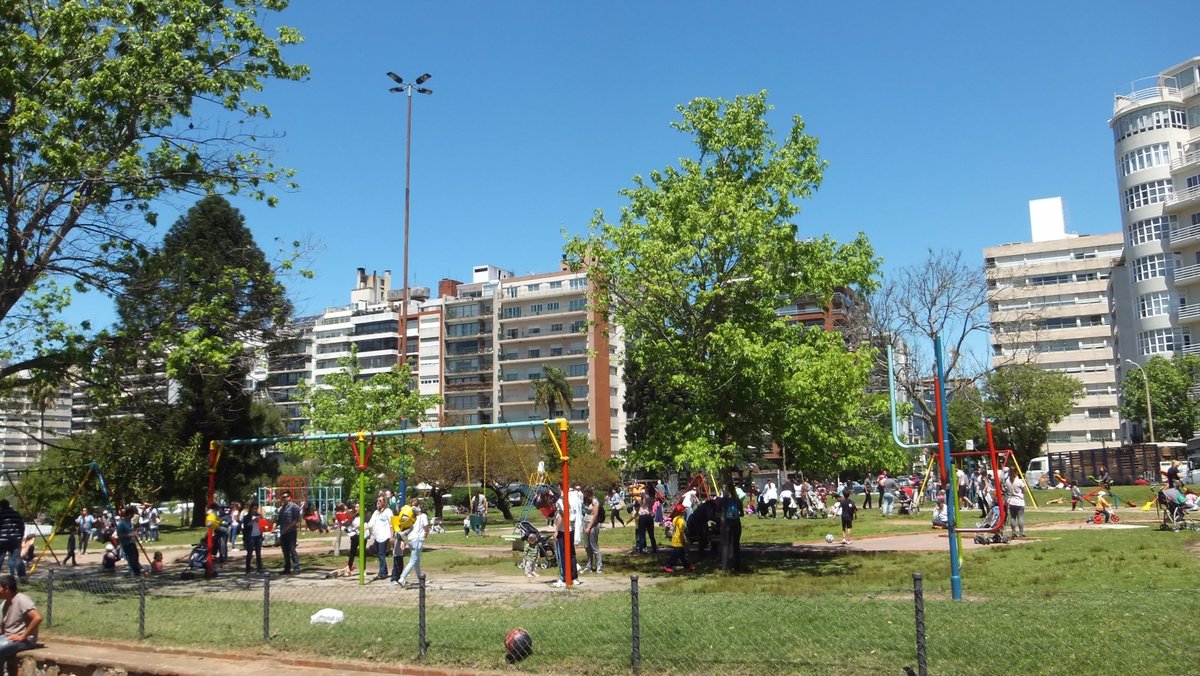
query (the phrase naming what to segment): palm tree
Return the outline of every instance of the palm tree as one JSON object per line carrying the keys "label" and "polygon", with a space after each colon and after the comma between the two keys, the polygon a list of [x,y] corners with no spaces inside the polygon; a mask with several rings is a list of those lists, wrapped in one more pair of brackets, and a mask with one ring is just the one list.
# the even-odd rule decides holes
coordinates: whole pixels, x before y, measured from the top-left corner
{"label": "palm tree", "polygon": [[558,367],[543,365],[542,374],[532,378],[531,387],[533,391],[535,406],[545,406],[548,413],[547,418],[555,418],[554,413],[560,403],[565,410],[569,411],[573,410],[572,401],[572,391],[565,372]]}
{"label": "palm tree", "polygon": [[53,406],[59,397],[60,389],[57,382],[43,382],[31,385],[29,393],[33,406],[39,413],[39,433],[42,451],[44,454],[46,445],[45,426],[45,419],[46,411]]}

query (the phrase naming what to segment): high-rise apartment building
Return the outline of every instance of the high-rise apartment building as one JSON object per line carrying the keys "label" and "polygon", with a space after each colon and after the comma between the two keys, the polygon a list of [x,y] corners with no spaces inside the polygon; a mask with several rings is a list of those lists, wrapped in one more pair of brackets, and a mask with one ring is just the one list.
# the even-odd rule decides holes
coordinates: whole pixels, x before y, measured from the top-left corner
{"label": "high-rise apartment building", "polygon": [[[553,415],[568,418],[576,431],[588,434],[601,454],[610,455],[625,448],[624,381],[620,358],[623,348],[620,331],[608,327],[587,308],[587,273],[567,270],[521,276],[491,265],[474,266],[471,282],[441,279],[436,298],[425,287],[413,287],[409,294],[407,337],[408,362],[421,393],[442,395],[442,404],[429,411],[429,427],[521,421],[543,419],[550,412],[535,404],[533,385],[549,365],[562,369],[572,393],[569,407],[560,402]],[[350,305],[330,308],[313,320],[309,332],[300,327],[293,346],[273,358],[267,385],[274,399],[286,408],[290,432],[303,426],[293,387],[302,380],[318,385],[356,345],[362,376],[385,371],[401,361],[399,336],[403,290],[391,290],[390,272],[380,275],[359,269]],[[514,436],[530,436],[530,429],[514,429]]]}
{"label": "high-rise apartment building", "polygon": [[1114,280],[1114,296],[1131,304],[1117,307],[1117,334],[1118,364],[1128,358],[1140,364],[1157,355],[1169,356],[1178,351],[1193,352],[1191,336],[1200,319],[1200,71],[1200,56],[1133,84],[1127,93],[1116,95],[1113,117],[1108,122],[1114,133],[1114,154],[1126,256],[1125,274]]}
{"label": "high-rise apartment building", "polygon": [[1122,233],[1078,236],[1066,236],[1060,197],[1030,202],[1032,242],[1014,243],[983,249],[989,292],[989,318],[992,328],[992,366],[1031,362],[1043,369],[1060,371],[1081,380],[1086,392],[1065,419],[1051,427],[1046,451],[1094,448],[1117,440],[1119,427],[1116,375],[1114,368],[1114,339],[1108,287],[1114,265],[1122,258]]}

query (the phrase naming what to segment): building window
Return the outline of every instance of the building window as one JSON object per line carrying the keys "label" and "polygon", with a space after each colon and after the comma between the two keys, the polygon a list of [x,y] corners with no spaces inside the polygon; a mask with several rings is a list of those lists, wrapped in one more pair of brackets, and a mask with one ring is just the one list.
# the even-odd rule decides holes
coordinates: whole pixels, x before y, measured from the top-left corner
{"label": "building window", "polygon": [[562,289],[562,281],[552,281],[548,283],[550,289]]}
{"label": "building window", "polygon": [[1200,126],[1200,105],[1196,105],[1188,108],[1186,112],[1188,128],[1194,128]]}
{"label": "building window", "polygon": [[590,412],[587,408],[573,410],[571,416],[573,420],[588,420]]}
{"label": "building window", "polygon": [[1132,186],[1125,191],[1124,198],[1124,207],[1127,212],[1146,205],[1164,202],[1173,192],[1173,182],[1169,179],[1152,181]]}
{"label": "building window", "polygon": [[1139,355],[1167,354],[1175,352],[1180,346],[1180,340],[1174,329],[1170,328],[1141,332],[1137,336]]}
{"label": "building window", "polygon": [[1159,216],[1131,223],[1127,227],[1127,243],[1132,246],[1148,242],[1159,241],[1165,239],[1167,235],[1175,226],[1175,217]]}
{"label": "building window", "polygon": [[1155,254],[1135,259],[1132,272],[1133,274],[1133,281],[1136,282],[1157,277],[1163,277],[1166,273],[1166,260],[1164,254]]}
{"label": "building window", "polygon": [[528,351],[528,358],[537,358],[541,356],[540,348],[530,348]]}
{"label": "building window", "polygon": [[551,332],[559,332],[563,331],[563,323],[551,323],[549,330]]}
{"label": "building window", "polygon": [[1139,317],[1144,318],[1168,314],[1170,307],[1169,293],[1165,291],[1141,295],[1138,300],[1139,306]]}
{"label": "building window", "polygon": [[587,384],[572,385],[572,398],[586,398],[589,392]]}
{"label": "building window", "polygon": [[519,288],[515,286],[505,287],[505,293],[508,298],[515,298],[518,296]]}
{"label": "building window", "polygon": [[507,307],[503,309],[502,316],[504,318],[517,318],[521,317],[521,307]]}
{"label": "building window", "polygon": [[568,366],[568,376],[573,377],[586,376],[588,373],[588,364],[573,364]]}
{"label": "building window", "polygon": [[574,299],[569,301],[569,305],[568,307],[569,311],[582,311],[587,309],[587,299]]}
{"label": "building window", "polygon": [[1133,112],[1117,121],[1113,127],[1116,142],[1140,133],[1157,129],[1172,128],[1184,129],[1188,128],[1187,116],[1184,110],[1163,106],[1157,106]]}
{"label": "building window", "polygon": [[555,357],[562,356],[564,351],[562,347],[550,347],[550,356]]}
{"label": "building window", "polygon": [[1157,166],[1169,165],[1170,161],[1169,143],[1159,143],[1134,149],[1121,158],[1120,165],[1123,175],[1127,176],[1135,172]]}
{"label": "building window", "polygon": [[539,291],[540,287],[540,284],[536,283],[526,285],[526,291],[531,293]]}
{"label": "building window", "polygon": [[586,289],[587,285],[587,277],[579,277],[577,278],[572,278],[569,283],[569,289]]}
{"label": "building window", "polygon": [[540,314],[543,310],[543,304],[533,304],[529,306],[529,313],[532,315]]}
{"label": "building window", "polygon": [[546,312],[552,312],[560,310],[560,302],[547,302],[546,305]]}

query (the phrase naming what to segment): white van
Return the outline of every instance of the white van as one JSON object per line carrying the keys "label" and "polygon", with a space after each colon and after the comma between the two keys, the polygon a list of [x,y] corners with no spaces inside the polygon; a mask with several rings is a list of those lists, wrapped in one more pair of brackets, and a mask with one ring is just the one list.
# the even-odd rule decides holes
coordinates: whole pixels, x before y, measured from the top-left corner
{"label": "white van", "polygon": [[1025,474],[1025,478],[1027,485],[1031,488],[1041,488],[1043,476],[1052,485],[1048,474],[1049,470],[1048,456],[1040,456],[1031,459],[1028,464]]}

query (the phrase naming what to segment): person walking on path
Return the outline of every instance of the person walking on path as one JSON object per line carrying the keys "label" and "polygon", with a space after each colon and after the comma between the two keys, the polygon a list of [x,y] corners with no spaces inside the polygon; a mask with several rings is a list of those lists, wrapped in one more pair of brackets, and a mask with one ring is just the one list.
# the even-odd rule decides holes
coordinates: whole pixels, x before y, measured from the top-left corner
{"label": "person walking on path", "polygon": [[625,502],[618,488],[613,488],[608,501],[610,512],[611,527],[615,529],[618,520],[624,528],[626,524],[620,512],[626,508]]}
{"label": "person walking on path", "polygon": [[121,519],[116,524],[116,533],[123,556],[126,560],[131,574],[136,577],[142,576],[144,572],[140,562],[135,527],[131,521],[137,512],[137,506],[130,505],[125,508]]}
{"label": "person walking on path", "polygon": [[414,570],[419,578],[421,574],[420,560],[424,542],[430,528],[430,523],[428,518],[421,508],[419,499],[413,498],[410,503],[415,514],[415,519],[413,524],[406,533],[407,543],[410,554],[410,559],[397,583],[402,587],[408,587],[407,579]]}
{"label": "person walking on path", "polygon": [[652,554],[657,554],[657,544],[654,531],[654,519],[649,495],[644,495],[634,501],[635,508],[637,513],[636,550],[639,554],[646,554],[646,543],[648,538]]}
{"label": "person walking on path", "polygon": [[392,530],[391,525],[393,514],[384,496],[380,495],[376,501],[376,507],[366,526],[371,536],[372,542],[369,547],[373,546],[378,560],[378,566],[377,580],[382,580],[388,577],[387,561],[389,545],[392,538]]}
{"label": "person walking on path", "polygon": [[69,560],[72,566],[77,566],[76,555],[77,537],[76,532],[77,528],[73,522],[68,527],[67,553],[63,560],[61,565],[66,565]]}
{"label": "person walking on path", "polygon": [[17,581],[12,575],[0,575],[0,634],[0,664],[15,653],[37,647],[38,630],[43,618],[31,598],[25,594],[19,592]]}
{"label": "person walking on path", "polygon": [[89,512],[88,507],[82,507],[79,516],[75,519],[75,523],[78,528],[80,541],[79,544],[81,553],[86,555],[88,548],[88,544],[94,527],[95,519]]}
{"label": "person walking on path", "polygon": [[282,503],[275,517],[275,523],[284,560],[283,574],[288,575],[294,572],[300,572],[300,566],[297,549],[298,528],[302,518],[299,507],[295,504],[289,491],[283,491],[281,496]]}
{"label": "person walking on path", "polygon": [[21,515],[12,507],[7,499],[0,499],[0,566],[6,557],[8,562],[9,574],[14,576],[18,574],[20,558],[20,547],[25,529],[24,521]]}
{"label": "person walking on path", "polygon": [[251,502],[242,514],[240,528],[243,540],[243,548],[245,552],[245,574],[249,575],[251,571],[252,556],[255,560],[255,568],[258,573],[263,573],[262,556],[262,547],[263,539],[262,526],[257,502]]}
{"label": "person walking on path", "polygon": [[[867,510],[873,508],[872,501],[873,487],[869,485],[864,485],[864,499],[862,509]],[[870,473],[869,471],[863,481],[869,484],[870,482]]]}
{"label": "person walking on path", "polygon": [[585,546],[586,558],[584,569],[597,574],[602,574],[602,557],[599,547],[598,538],[602,526],[601,507],[600,500],[596,498],[593,487],[589,487],[583,490],[583,538]]}

